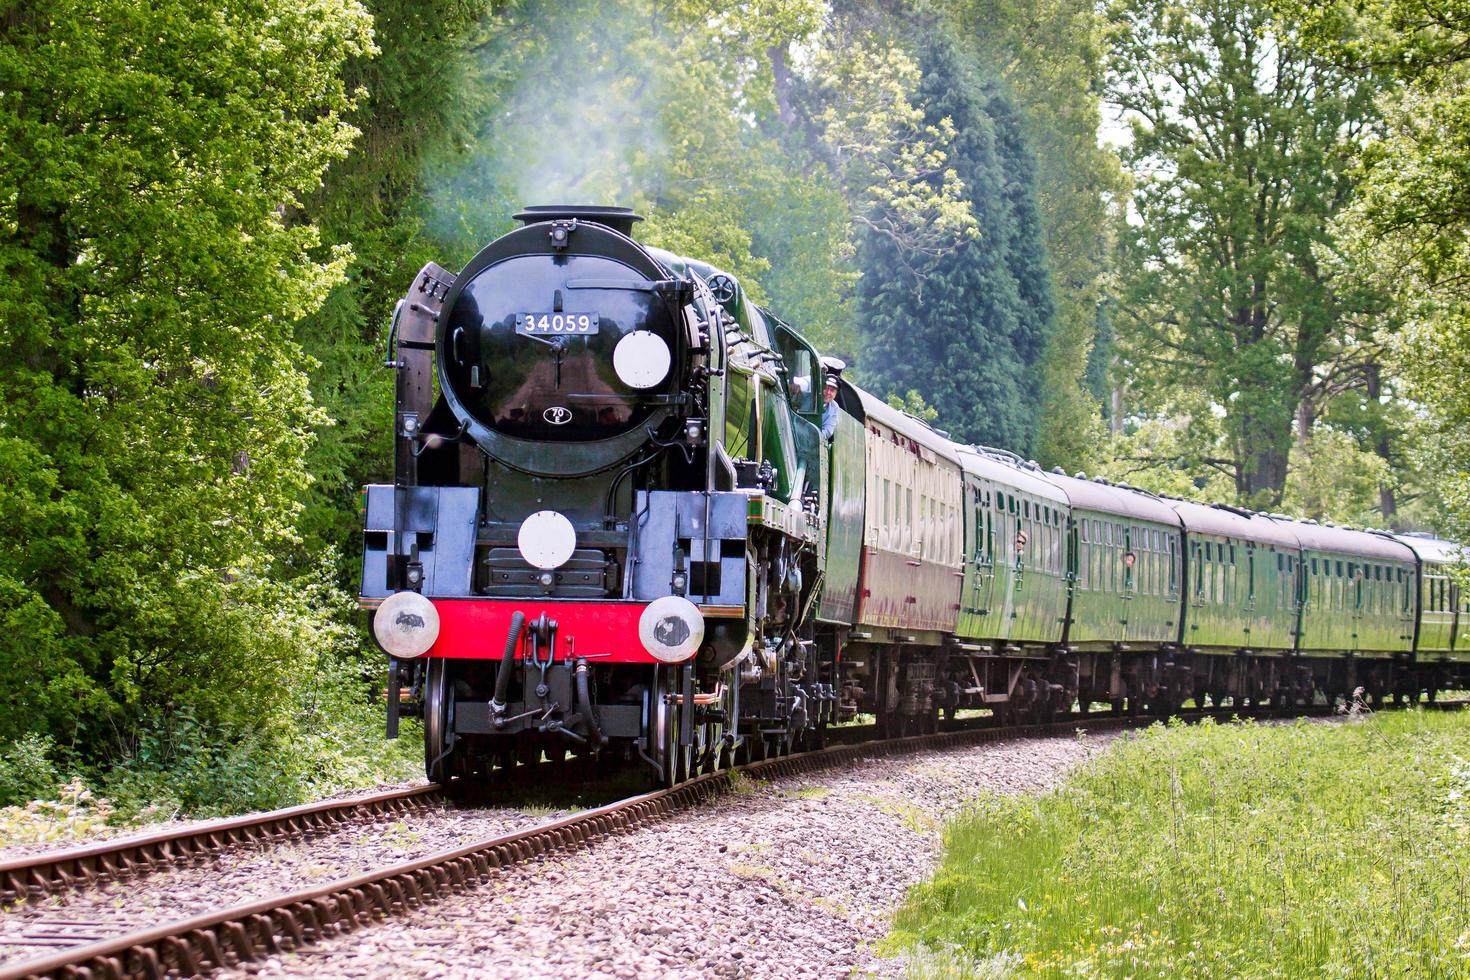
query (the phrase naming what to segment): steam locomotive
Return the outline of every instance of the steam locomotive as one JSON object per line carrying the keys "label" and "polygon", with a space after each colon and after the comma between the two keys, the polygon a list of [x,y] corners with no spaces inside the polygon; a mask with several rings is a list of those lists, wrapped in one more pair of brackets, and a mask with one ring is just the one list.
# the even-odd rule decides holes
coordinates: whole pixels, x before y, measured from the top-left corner
{"label": "steam locomotive", "polygon": [[423,718],[426,774],[434,781],[482,776],[494,768],[575,754],[636,763],[664,786],[741,761],[822,745],[828,726],[866,711],[890,734],[936,730],[940,716],[982,706],[1003,717],[1047,719],[1078,704],[1169,711],[1187,700],[1301,702],[1317,697],[1413,697],[1470,679],[1470,638],[1457,630],[1470,613],[1449,573],[1458,553],[1450,542],[1346,529],[1157,497],[1123,486],[1043,471],[1001,450],[965,446],[853,385],[792,326],[749,300],[736,278],[708,264],[636,243],[637,215],[625,208],[551,206],[522,209],[518,228],[485,247],[458,275],[428,264],[393,313],[389,360],[396,373],[394,483],[365,487],[362,601],[388,662],[388,733],[406,713]]}

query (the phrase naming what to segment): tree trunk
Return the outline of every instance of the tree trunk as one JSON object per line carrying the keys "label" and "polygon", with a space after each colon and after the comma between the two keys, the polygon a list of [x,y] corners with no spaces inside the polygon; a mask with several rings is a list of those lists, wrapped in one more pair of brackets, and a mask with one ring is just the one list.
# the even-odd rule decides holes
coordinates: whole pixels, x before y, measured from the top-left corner
{"label": "tree trunk", "polygon": [[[1370,363],[1365,366],[1365,392],[1368,399],[1375,405],[1379,404],[1382,393],[1382,369],[1378,363]],[[1374,452],[1387,462],[1391,472],[1394,466],[1389,428],[1381,422],[1377,427],[1373,446]],[[1390,483],[1380,483],[1379,490],[1380,503],[1379,508],[1385,523],[1391,527],[1397,510],[1394,489]]]}
{"label": "tree trunk", "polygon": [[1241,504],[1246,506],[1276,508],[1281,504],[1285,485],[1293,420],[1289,411],[1262,417],[1244,412],[1235,420],[1227,418],[1227,422],[1238,435],[1237,493]]}
{"label": "tree trunk", "polygon": [[771,45],[768,50],[773,74],[773,87],[778,109],[778,116],[782,124],[788,128],[794,126],[797,121],[790,99],[791,75],[787,61],[787,48],[783,45]]}

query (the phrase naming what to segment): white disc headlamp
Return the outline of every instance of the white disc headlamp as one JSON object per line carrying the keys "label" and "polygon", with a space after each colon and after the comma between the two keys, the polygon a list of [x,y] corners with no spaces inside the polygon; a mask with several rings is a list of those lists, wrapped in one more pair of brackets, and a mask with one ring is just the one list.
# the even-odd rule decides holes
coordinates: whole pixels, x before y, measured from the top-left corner
{"label": "white disc headlamp", "polygon": [[704,619],[697,606],[687,599],[679,596],[664,596],[650,603],[640,616],[638,631],[640,640],[647,651],[660,662],[671,664],[683,662],[697,652],[704,638],[705,628]]}
{"label": "white disc headlamp", "polygon": [[657,334],[644,330],[636,330],[620,338],[613,351],[613,367],[618,378],[630,387],[641,390],[655,387],[667,377],[672,361],[672,354],[666,342]]}
{"label": "white disc headlamp", "polygon": [[391,656],[398,658],[414,658],[422,655],[430,649],[438,638],[440,627],[439,613],[431,601],[419,593],[410,591],[400,591],[388,597],[379,605],[373,620],[374,635],[381,647]]}
{"label": "white disc headlamp", "polygon": [[576,548],[576,532],[569,519],[558,512],[551,510],[544,510],[533,513],[524,520],[519,530],[517,541],[519,550],[527,562],[538,569],[549,571],[560,567],[570,559]]}

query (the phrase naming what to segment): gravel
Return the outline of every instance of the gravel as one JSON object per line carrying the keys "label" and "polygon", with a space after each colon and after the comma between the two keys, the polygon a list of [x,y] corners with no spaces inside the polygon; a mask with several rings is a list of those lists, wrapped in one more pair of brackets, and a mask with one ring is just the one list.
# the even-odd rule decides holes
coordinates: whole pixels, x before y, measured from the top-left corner
{"label": "gravel", "polygon": [[486,886],[415,913],[237,970],[228,976],[335,977],[648,977],[829,977],[901,974],[903,963],[882,959],[874,948],[909,886],[929,875],[937,860],[945,820],[980,793],[1032,793],[1045,790],[1109,743],[1111,735],[1076,739],[1027,739],[954,751],[875,760],[763,784],[744,783],[736,793],[637,833],[511,869]]}
{"label": "gravel", "polygon": [[238,904],[351,876],[490,836],[522,830],[565,814],[562,809],[455,809],[440,803],[397,815],[350,823],[309,839],[234,849],[206,858],[196,865],[169,869],[53,896],[38,904],[20,903],[0,913],[0,960],[31,958],[64,947]]}

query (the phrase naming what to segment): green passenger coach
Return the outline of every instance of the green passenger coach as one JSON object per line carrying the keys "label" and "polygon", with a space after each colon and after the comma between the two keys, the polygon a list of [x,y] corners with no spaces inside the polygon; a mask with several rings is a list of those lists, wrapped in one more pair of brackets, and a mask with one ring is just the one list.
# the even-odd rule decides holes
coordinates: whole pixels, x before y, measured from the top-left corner
{"label": "green passenger coach", "polygon": [[1280,521],[1297,535],[1301,549],[1297,580],[1300,617],[1298,653],[1322,651],[1345,652],[1361,658],[1391,658],[1412,653],[1414,636],[1416,558],[1410,548],[1388,536],[1303,521]]}
{"label": "green passenger coach", "polygon": [[1288,650],[1293,646],[1297,616],[1293,571],[1299,546],[1295,534],[1287,527],[1267,517],[1179,500],[1173,504],[1188,531],[1187,564],[1182,641],[1184,648],[1217,652]]}
{"label": "green passenger coach", "polygon": [[1141,644],[1172,644],[1178,640],[1181,575],[1181,532],[1179,518],[1168,503],[1139,491],[1053,473],[1047,478],[1066,492],[1072,508],[1068,539],[1068,579],[1071,602],[1064,642],[1073,649],[1089,650]]}
{"label": "green passenger coach", "polygon": [[961,448],[959,456],[964,473],[965,559],[957,632],[964,640],[985,638],[1000,648],[1022,649],[1061,642],[1065,619],[1068,500],[1060,489],[1037,474],[1023,469],[995,451]]}
{"label": "green passenger coach", "polygon": [[1466,624],[1466,596],[1452,575],[1452,569],[1461,562],[1460,547],[1454,543],[1424,535],[1400,535],[1395,538],[1414,552],[1420,567],[1418,604],[1420,610],[1416,648],[1420,661],[1435,661],[1470,660],[1470,637],[1463,628]]}

